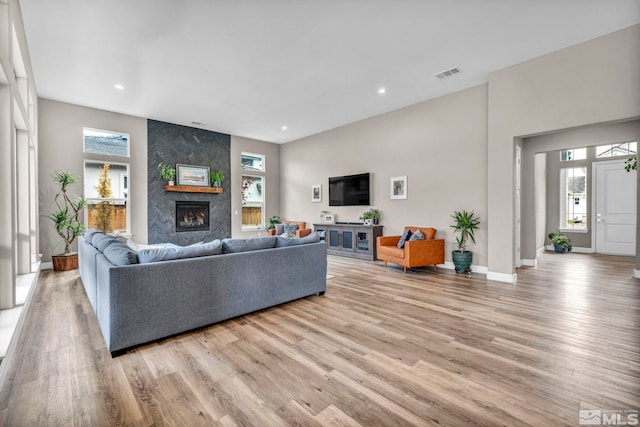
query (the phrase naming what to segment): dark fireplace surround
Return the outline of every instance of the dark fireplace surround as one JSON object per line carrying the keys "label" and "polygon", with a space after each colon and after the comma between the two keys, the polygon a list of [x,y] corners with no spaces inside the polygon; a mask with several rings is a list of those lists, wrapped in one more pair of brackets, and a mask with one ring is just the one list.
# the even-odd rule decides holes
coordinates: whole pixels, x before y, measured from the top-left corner
{"label": "dark fireplace surround", "polygon": [[[202,166],[208,166],[213,170],[222,170],[226,176],[230,178],[230,135],[163,122],[147,120],[148,144],[148,244],[171,242],[183,246],[199,242],[231,237],[231,179],[223,180],[222,193],[178,192],[165,190],[166,181],[162,180],[158,173],[157,164],[162,162],[174,165],[178,163]],[[209,208],[202,208],[209,213],[208,223],[200,224],[203,220],[198,218],[198,212],[182,213],[183,220],[186,213],[191,219],[181,226],[177,220],[178,202],[192,204],[206,203]]]}

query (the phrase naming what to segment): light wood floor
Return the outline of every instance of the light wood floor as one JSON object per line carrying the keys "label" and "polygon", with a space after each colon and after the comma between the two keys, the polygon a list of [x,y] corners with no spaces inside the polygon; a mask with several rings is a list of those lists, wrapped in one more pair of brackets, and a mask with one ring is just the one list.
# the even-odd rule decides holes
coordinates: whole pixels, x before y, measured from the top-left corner
{"label": "light wood floor", "polygon": [[549,253],[542,255],[539,267],[519,269],[517,285],[486,281],[483,276],[458,276],[446,270],[415,269],[404,275],[401,269],[369,262],[330,257],[327,295],[310,297],[139,348],[113,360],[108,354],[77,272],[42,274],[5,384],[0,391],[0,426],[66,425],[309,426],[497,425],[524,426],[578,425],[578,409],[640,410],[640,280],[632,279],[633,259],[575,254],[557,255]]}

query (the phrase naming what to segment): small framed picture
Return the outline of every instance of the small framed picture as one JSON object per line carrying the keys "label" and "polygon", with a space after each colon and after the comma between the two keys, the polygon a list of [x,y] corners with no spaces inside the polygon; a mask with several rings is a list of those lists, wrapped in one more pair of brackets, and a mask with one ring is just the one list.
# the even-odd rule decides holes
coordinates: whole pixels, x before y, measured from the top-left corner
{"label": "small framed picture", "polygon": [[312,185],[311,190],[311,194],[312,196],[311,201],[315,203],[317,202],[321,202],[322,197],[321,188],[321,184],[315,184],[317,185]]}
{"label": "small framed picture", "polygon": [[328,224],[332,224],[336,221],[335,220],[334,214],[333,214],[328,213],[323,216],[323,222]]}
{"label": "small framed picture", "polygon": [[177,185],[209,187],[209,174],[210,168],[207,166],[198,166],[182,164],[176,164]]}
{"label": "small framed picture", "polygon": [[407,199],[407,176],[399,176],[395,177],[390,177],[390,199]]}

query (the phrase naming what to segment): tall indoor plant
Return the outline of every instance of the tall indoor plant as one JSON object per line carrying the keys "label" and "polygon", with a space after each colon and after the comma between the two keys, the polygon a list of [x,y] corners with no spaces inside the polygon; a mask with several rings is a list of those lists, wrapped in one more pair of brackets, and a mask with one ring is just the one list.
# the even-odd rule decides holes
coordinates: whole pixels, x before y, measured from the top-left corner
{"label": "tall indoor plant", "polygon": [[460,235],[456,236],[457,250],[452,251],[452,257],[456,272],[470,273],[472,261],[473,253],[467,250],[467,246],[470,241],[475,244],[475,232],[479,227],[480,221],[474,211],[469,212],[465,210],[460,211],[455,211],[451,216],[454,220],[454,224],[450,226],[454,229],[454,233],[459,233]]}
{"label": "tall indoor plant", "polygon": [[52,176],[55,183],[60,187],[54,199],[57,209],[47,216],[53,221],[56,232],[64,241],[65,245],[64,253],[52,256],[53,268],[57,271],[70,270],[78,267],[77,253],[71,253],[71,246],[77,237],[82,234],[84,230],[84,226],[79,217],[81,210],[87,205],[87,201],[81,196],[77,197],[69,194],[68,187],[77,181],[75,177],[70,172],[57,171]]}

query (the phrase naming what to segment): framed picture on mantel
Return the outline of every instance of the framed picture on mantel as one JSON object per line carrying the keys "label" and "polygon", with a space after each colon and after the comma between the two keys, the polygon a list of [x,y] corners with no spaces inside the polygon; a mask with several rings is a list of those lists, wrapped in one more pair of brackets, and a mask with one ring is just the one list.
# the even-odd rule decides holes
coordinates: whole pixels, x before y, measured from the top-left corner
{"label": "framed picture on mantel", "polygon": [[209,187],[209,172],[210,168],[207,166],[198,166],[182,164],[176,164],[177,178],[177,185],[192,186],[196,186]]}

